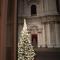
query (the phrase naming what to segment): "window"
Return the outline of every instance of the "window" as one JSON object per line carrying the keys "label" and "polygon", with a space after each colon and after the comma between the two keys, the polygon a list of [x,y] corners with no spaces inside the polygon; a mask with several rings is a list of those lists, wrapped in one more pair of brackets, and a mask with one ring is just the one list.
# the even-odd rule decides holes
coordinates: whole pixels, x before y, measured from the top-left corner
{"label": "window", "polygon": [[31,16],[35,16],[37,14],[36,11],[36,5],[32,5],[31,8]]}
{"label": "window", "polygon": [[60,15],[60,4],[59,6],[60,1],[58,0],[56,0],[57,11]]}

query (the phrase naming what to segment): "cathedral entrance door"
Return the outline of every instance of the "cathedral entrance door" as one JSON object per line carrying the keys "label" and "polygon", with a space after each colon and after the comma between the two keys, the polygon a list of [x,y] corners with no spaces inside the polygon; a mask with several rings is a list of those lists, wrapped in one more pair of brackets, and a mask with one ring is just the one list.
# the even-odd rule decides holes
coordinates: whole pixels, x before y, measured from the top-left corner
{"label": "cathedral entrance door", "polygon": [[34,47],[35,49],[37,46],[37,34],[33,34],[31,35],[32,43],[32,44]]}

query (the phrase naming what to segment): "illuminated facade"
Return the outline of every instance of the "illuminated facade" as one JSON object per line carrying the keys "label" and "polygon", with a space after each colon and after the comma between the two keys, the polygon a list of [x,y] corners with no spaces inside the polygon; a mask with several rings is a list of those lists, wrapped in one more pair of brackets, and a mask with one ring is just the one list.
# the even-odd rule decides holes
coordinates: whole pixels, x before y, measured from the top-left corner
{"label": "illuminated facade", "polygon": [[59,6],[60,8],[59,3],[60,1],[56,0],[20,0],[18,3],[18,35],[21,31],[23,26],[23,22],[24,18],[26,18],[28,27],[28,29],[31,39],[30,39],[32,43],[35,47],[50,47],[50,48],[54,47],[58,48],[56,47],[60,47],[60,18],[59,13],[60,11]]}

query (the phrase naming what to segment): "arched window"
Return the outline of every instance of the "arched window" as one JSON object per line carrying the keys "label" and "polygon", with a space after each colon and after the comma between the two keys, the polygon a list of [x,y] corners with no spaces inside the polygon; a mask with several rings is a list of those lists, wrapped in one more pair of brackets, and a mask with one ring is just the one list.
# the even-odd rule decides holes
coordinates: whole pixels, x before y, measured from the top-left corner
{"label": "arched window", "polygon": [[36,9],[36,5],[32,5],[31,8],[31,16],[35,16],[37,14]]}

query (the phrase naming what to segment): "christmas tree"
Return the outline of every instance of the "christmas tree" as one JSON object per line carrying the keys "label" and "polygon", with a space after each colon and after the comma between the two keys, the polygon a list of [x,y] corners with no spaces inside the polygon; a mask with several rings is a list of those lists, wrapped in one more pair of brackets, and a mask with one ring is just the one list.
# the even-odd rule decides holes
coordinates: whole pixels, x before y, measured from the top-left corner
{"label": "christmas tree", "polygon": [[33,46],[31,44],[30,38],[28,33],[27,28],[26,20],[24,18],[24,24],[23,29],[21,33],[20,38],[18,42],[18,60],[34,60],[35,53],[34,52]]}

